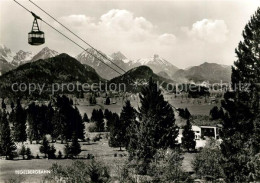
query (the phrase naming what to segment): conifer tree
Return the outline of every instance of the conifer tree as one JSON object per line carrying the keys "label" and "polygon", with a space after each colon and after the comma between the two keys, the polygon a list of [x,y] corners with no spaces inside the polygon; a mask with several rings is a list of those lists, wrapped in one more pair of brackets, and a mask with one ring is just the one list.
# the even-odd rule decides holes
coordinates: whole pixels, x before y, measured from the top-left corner
{"label": "conifer tree", "polygon": [[26,152],[27,160],[30,160],[32,158],[32,154],[30,148],[28,148],[30,147],[26,148]]}
{"label": "conifer tree", "polygon": [[84,112],[83,118],[83,122],[89,122],[89,119],[87,114],[85,113]]}
{"label": "conifer tree", "polygon": [[190,119],[191,115],[188,109],[186,107],[185,109],[185,113],[186,119]]}
{"label": "conifer tree", "polygon": [[106,119],[106,123],[107,131],[110,131],[111,126],[113,121],[112,114],[112,112],[107,109],[105,109],[104,114],[104,118]]}
{"label": "conifer tree", "polygon": [[97,112],[97,118],[95,122],[96,122],[96,124],[98,132],[103,132],[104,130],[104,115],[102,110],[100,108]]}
{"label": "conifer tree", "polygon": [[124,105],[122,110],[120,114],[120,123],[122,127],[123,134],[125,134],[124,137],[124,146],[130,151],[131,148],[136,148],[131,146],[133,145],[130,142],[131,137],[133,140],[136,136],[136,133],[134,128],[137,122],[136,119],[137,115],[137,111],[132,107],[130,102],[131,101],[127,100]]}
{"label": "conifer tree", "polygon": [[79,155],[81,151],[81,147],[78,141],[78,137],[77,137],[76,133],[73,133],[72,140],[72,142],[70,146],[70,154],[74,157],[78,155],[78,153]]}
{"label": "conifer tree", "polygon": [[10,105],[12,110],[14,110],[15,106],[13,101],[11,101],[11,105]]}
{"label": "conifer tree", "polygon": [[2,112],[0,120],[0,151],[1,155],[6,156],[6,159],[12,159],[13,157],[13,151],[16,150],[16,147],[11,137],[10,127],[7,118],[6,111]]}
{"label": "conifer tree", "polygon": [[46,158],[48,153],[49,153],[50,149],[50,146],[48,141],[46,137],[44,135],[43,141],[42,139],[42,144],[39,149],[41,153],[43,153],[45,158]]}
{"label": "conifer tree", "polygon": [[174,113],[172,107],[168,102],[164,100],[163,96],[156,83],[150,78],[148,85],[141,90],[140,97],[141,106],[139,109],[139,121],[140,119],[139,129],[137,132],[137,136],[138,140],[137,144],[136,153],[138,160],[142,160],[145,166],[144,173],[147,166],[151,161],[151,160],[156,153],[158,149],[175,148],[177,144],[176,140],[178,133],[178,128],[175,124],[175,118]]}
{"label": "conifer tree", "polygon": [[186,149],[187,149],[188,152],[190,152],[190,150],[195,150],[196,143],[195,138],[195,134],[193,130],[192,132],[192,126],[189,119],[188,118],[186,125],[184,127],[182,135],[183,135],[182,140],[182,146]]}
{"label": "conifer tree", "polygon": [[[76,107],[72,109],[73,117],[72,121],[71,125],[72,123],[71,133],[75,132],[76,133],[78,138],[83,140],[84,138],[84,132],[85,128],[84,121],[83,121],[80,113],[77,107]],[[71,134],[71,138],[72,136],[74,134]]]}
{"label": "conifer tree", "polygon": [[56,157],[55,153],[56,151],[56,147],[55,149],[54,145],[51,145],[49,150],[48,153],[48,158],[51,159],[55,159]]}
{"label": "conifer tree", "polygon": [[31,144],[33,140],[36,140],[36,144],[41,139],[40,132],[40,123],[38,115],[39,110],[38,106],[36,106],[34,102],[28,106],[27,113],[28,129],[28,137],[30,141]]}
{"label": "conifer tree", "polygon": [[97,121],[98,117],[98,111],[95,109],[93,109],[91,119],[92,122]]}
{"label": "conifer tree", "polygon": [[4,101],[4,98],[2,98],[2,109],[6,109],[6,105]]}
{"label": "conifer tree", "polygon": [[21,142],[23,142],[27,140],[26,127],[26,112],[21,105],[20,100],[19,98],[17,101],[17,105],[15,109],[15,119],[13,137],[14,135],[14,141]]}
{"label": "conifer tree", "polygon": [[110,105],[110,99],[111,98],[107,97],[105,103],[105,105]]}
{"label": "conifer tree", "polygon": [[228,91],[224,96],[225,101],[222,101],[222,107],[225,109],[226,113],[223,119],[223,128],[221,137],[223,141],[221,145],[221,149],[224,156],[223,168],[228,182],[247,182],[253,180],[249,180],[250,174],[253,170],[248,165],[252,158],[259,152],[260,144],[255,141],[259,139],[259,132],[258,134],[260,125],[258,113],[259,113],[259,88],[258,84],[260,80],[260,28],[260,7],[258,9],[245,27],[242,35],[244,40],[239,43],[237,49],[235,50],[237,58],[232,69],[232,74],[231,78],[232,84],[232,91]]}
{"label": "conifer tree", "polygon": [[65,158],[69,158],[70,156],[70,147],[68,143],[66,143],[64,147],[64,150]]}
{"label": "conifer tree", "polygon": [[122,128],[123,130],[123,127],[120,120],[119,121],[119,117],[118,114],[114,113],[112,115],[112,121],[110,129],[110,133],[109,144],[110,147],[119,147],[120,149],[121,151],[121,149],[125,144],[125,133],[124,135]]}
{"label": "conifer tree", "polygon": [[24,145],[23,144],[20,151],[20,155],[24,158],[22,159],[25,159],[26,151],[26,149]]}
{"label": "conifer tree", "polygon": [[214,106],[210,111],[210,115],[213,121],[214,120],[219,119],[220,118],[219,114],[219,110],[217,106]]}
{"label": "conifer tree", "polygon": [[52,134],[53,132],[53,125],[52,121],[54,114],[54,110],[51,103],[49,103],[47,107],[45,117],[46,121],[45,126],[47,127],[46,134]]}

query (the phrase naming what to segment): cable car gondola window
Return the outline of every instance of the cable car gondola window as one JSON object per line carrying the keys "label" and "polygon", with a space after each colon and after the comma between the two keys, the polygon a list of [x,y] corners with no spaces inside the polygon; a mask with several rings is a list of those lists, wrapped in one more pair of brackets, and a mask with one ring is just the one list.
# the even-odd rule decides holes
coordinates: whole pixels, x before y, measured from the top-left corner
{"label": "cable car gondola window", "polygon": [[28,33],[28,43],[31,45],[40,45],[45,43],[44,32],[40,30],[37,20],[38,19],[42,20],[41,19],[41,18],[37,16],[37,15],[32,12],[31,12],[34,17],[34,19],[31,32]]}

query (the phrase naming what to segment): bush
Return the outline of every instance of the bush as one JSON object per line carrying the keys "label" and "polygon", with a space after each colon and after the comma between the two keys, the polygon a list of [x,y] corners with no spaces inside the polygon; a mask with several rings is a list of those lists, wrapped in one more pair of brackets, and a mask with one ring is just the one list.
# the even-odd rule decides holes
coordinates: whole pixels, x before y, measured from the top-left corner
{"label": "bush", "polygon": [[64,180],[69,180],[69,182],[74,182],[87,183],[91,182],[92,183],[100,183],[109,182],[110,180],[110,175],[107,167],[102,165],[101,163],[96,161],[93,158],[89,164],[87,164],[81,161],[77,161],[73,162],[70,166],[66,167],[64,167],[55,163],[50,169],[51,173],[44,177],[44,182],[57,182],[58,179],[62,182],[68,182]]}
{"label": "bush", "polygon": [[91,122],[89,125],[88,130],[90,132],[96,132],[97,130],[97,128],[96,123]]}
{"label": "bush", "polygon": [[100,141],[102,138],[100,134],[97,134],[92,140],[95,142]]}
{"label": "bush", "polygon": [[224,178],[224,172],[221,166],[221,162],[223,158],[223,156],[220,150],[217,148],[211,149],[213,148],[204,147],[206,148],[202,149],[200,153],[196,154],[194,160],[192,161],[192,165],[195,171],[199,178],[207,177],[211,177],[215,180],[220,177]]}
{"label": "bush", "polygon": [[33,158],[33,156],[32,156],[30,148],[27,148],[26,151],[27,160],[29,160]]}
{"label": "bush", "polygon": [[94,159],[94,155],[92,154],[87,154],[86,160],[87,159]]}
{"label": "bush", "polygon": [[58,151],[58,157],[56,158],[61,159],[62,159],[62,152],[60,151]]}
{"label": "bush", "polygon": [[181,153],[178,151],[169,150],[165,151],[166,150],[160,150],[154,157],[154,158],[149,168],[149,175],[153,176],[153,180],[156,182],[174,182],[185,181],[190,177],[183,171],[182,167],[182,163],[183,157],[181,157]]}

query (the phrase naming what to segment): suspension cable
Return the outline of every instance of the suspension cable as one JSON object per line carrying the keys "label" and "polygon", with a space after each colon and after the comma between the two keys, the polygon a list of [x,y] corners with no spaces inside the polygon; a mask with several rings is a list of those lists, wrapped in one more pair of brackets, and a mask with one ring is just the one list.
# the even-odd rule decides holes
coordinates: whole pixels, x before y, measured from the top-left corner
{"label": "suspension cable", "polygon": [[[122,75],[122,74],[103,61],[103,60],[99,58],[90,52],[80,45],[64,34],[58,30],[48,23],[42,19],[41,19],[44,23],[53,29],[66,38],[79,47],[85,51],[89,54],[103,63],[110,68],[116,72],[120,75]],[[14,0],[16,3],[22,7],[27,11],[32,14],[33,12],[29,10],[25,7],[15,0]]]}
{"label": "suspension cable", "polygon": [[[96,49],[91,45],[87,42],[77,35],[72,31],[64,25],[51,15],[40,7],[35,3],[31,0],[28,1],[30,2],[46,14],[59,24],[75,36],[90,47],[94,50],[104,58],[111,62],[111,63],[124,72],[126,72],[126,71],[116,64],[110,59],[101,52]],[[85,49],[83,52],[86,51]]]}

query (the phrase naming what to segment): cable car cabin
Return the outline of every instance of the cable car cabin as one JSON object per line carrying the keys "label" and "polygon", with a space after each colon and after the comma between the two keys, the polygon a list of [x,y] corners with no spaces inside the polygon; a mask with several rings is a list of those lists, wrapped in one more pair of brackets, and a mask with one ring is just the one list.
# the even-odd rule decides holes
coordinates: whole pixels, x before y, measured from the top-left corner
{"label": "cable car cabin", "polygon": [[31,12],[34,17],[34,19],[31,32],[28,33],[28,43],[31,45],[40,45],[45,43],[45,41],[44,32],[40,30],[37,20],[38,19],[42,20],[41,19],[41,18],[37,16],[37,15],[32,12]]}
{"label": "cable car cabin", "polygon": [[31,45],[40,45],[45,43],[45,41],[44,32],[40,31],[32,31],[28,33],[28,43]]}

